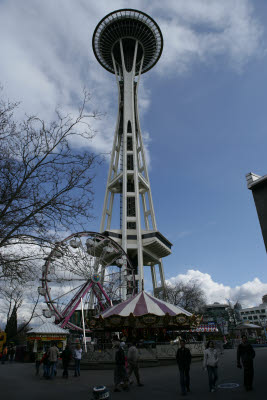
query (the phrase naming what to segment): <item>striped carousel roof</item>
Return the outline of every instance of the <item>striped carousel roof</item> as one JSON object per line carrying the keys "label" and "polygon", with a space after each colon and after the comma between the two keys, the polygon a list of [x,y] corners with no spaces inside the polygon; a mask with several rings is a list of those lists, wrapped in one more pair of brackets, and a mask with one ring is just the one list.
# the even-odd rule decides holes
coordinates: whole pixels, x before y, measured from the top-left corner
{"label": "striped carousel roof", "polygon": [[106,311],[101,314],[102,318],[106,318],[115,315],[126,317],[133,313],[134,316],[141,316],[147,314],[153,314],[157,316],[163,316],[168,313],[170,316],[174,316],[178,314],[184,314],[187,316],[193,315],[182,308],[168,303],[162,300],[160,300],[147,293],[143,291],[129,299],[119,304],[112,307]]}

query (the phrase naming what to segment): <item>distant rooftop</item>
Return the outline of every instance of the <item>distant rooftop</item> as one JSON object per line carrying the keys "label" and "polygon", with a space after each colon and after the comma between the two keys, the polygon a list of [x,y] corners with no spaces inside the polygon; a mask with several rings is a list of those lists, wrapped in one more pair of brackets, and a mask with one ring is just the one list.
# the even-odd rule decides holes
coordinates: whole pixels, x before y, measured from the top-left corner
{"label": "distant rooftop", "polygon": [[216,302],[212,304],[207,304],[206,307],[209,308],[224,308],[229,307],[229,304],[222,304],[220,303]]}

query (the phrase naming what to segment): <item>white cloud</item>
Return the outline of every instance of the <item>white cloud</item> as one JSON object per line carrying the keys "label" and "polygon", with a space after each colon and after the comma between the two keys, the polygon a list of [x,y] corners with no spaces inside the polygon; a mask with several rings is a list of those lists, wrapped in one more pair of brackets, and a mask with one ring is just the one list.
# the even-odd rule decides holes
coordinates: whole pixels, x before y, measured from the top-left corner
{"label": "white cloud", "polygon": [[144,149],[145,157],[148,169],[150,169],[151,165],[151,159],[149,149],[149,144],[152,140],[150,135],[149,132],[145,131],[142,132],[142,133]]}
{"label": "white cloud", "polygon": [[198,270],[194,270],[190,269],[192,270],[188,270],[186,274],[180,274],[167,280],[168,284],[173,284],[178,281],[186,283],[193,282],[198,282],[203,290],[206,296],[208,303],[219,302],[224,302],[228,299],[235,302],[238,301],[241,303],[242,307],[250,307],[259,305],[261,301],[263,295],[267,294],[267,283],[263,283],[256,277],[251,281],[246,282],[239,286],[232,287],[216,282],[212,279],[211,275],[202,272]]}
{"label": "white cloud", "polygon": [[[262,27],[253,14],[252,2],[241,0],[207,1],[209,0],[173,1],[164,2],[164,14],[158,21],[163,33],[164,39],[164,50],[163,55],[158,67],[158,71],[162,73],[168,73],[179,74],[192,69],[192,65],[196,62],[207,62],[218,56],[225,56],[225,63],[230,65],[234,69],[239,70],[245,65],[250,58],[261,53],[261,45],[260,41],[263,31]],[[161,9],[161,3],[158,1],[153,3],[153,9]]]}
{"label": "white cloud", "polygon": [[[25,3],[18,0],[10,2],[1,2],[0,9],[1,59],[0,70],[1,81],[10,99],[23,101],[22,109],[29,114],[35,113],[43,118],[50,119],[56,106],[60,105],[62,109],[74,113],[82,93],[82,89],[85,85],[92,92],[94,104],[90,107],[108,114],[93,125],[99,133],[92,143],[76,142],[76,146],[91,146],[94,150],[106,153],[110,151],[115,127],[117,110],[117,90],[114,77],[100,66],[95,59],[91,46],[91,38],[96,25],[103,16],[115,9],[130,7],[140,9],[150,14],[160,25],[164,38],[164,49],[162,57],[155,71],[161,74],[166,73],[179,74],[192,69],[195,62],[207,62],[217,56],[224,56],[227,63],[239,70],[248,60],[259,53],[262,28],[253,13],[252,2],[247,0],[219,0],[211,2],[206,0],[169,0],[164,2],[157,0],[149,2],[118,0],[114,4],[106,1],[98,2],[83,0],[76,1],[66,0],[39,2],[29,0]],[[139,101],[141,116],[149,108],[151,95],[146,86],[150,75],[141,78]]]}

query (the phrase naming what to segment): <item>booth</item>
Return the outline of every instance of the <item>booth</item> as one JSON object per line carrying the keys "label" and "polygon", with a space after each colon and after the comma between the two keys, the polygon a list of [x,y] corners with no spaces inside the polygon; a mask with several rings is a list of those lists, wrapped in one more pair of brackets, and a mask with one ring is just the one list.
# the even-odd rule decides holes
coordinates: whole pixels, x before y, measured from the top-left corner
{"label": "booth", "polygon": [[48,322],[36,328],[31,329],[27,334],[27,341],[29,350],[34,353],[38,351],[45,351],[46,348],[51,346],[51,342],[55,342],[59,350],[64,350],[66,345],[69,332],[67,329],[63,329],[56,325]]}
{"label": "booth", "polygon": [[256,338],[261,336],[261,332],[263,328],[260,326],[253,324],[245,323],[243,323],[236,326],[235,330],[238,336],[246,335],[249,338]]}

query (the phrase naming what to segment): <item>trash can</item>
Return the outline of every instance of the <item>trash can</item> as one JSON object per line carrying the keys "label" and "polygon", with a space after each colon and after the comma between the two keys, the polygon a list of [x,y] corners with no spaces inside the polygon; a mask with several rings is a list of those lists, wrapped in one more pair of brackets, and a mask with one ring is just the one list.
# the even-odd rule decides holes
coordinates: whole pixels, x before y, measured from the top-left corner
{"label": "trash can", "polygon": [[94,387],[93,388],[93,395],[92,400],[103,400],[110,399],[110,394],[108,389],[104,386],[96,386]]}

